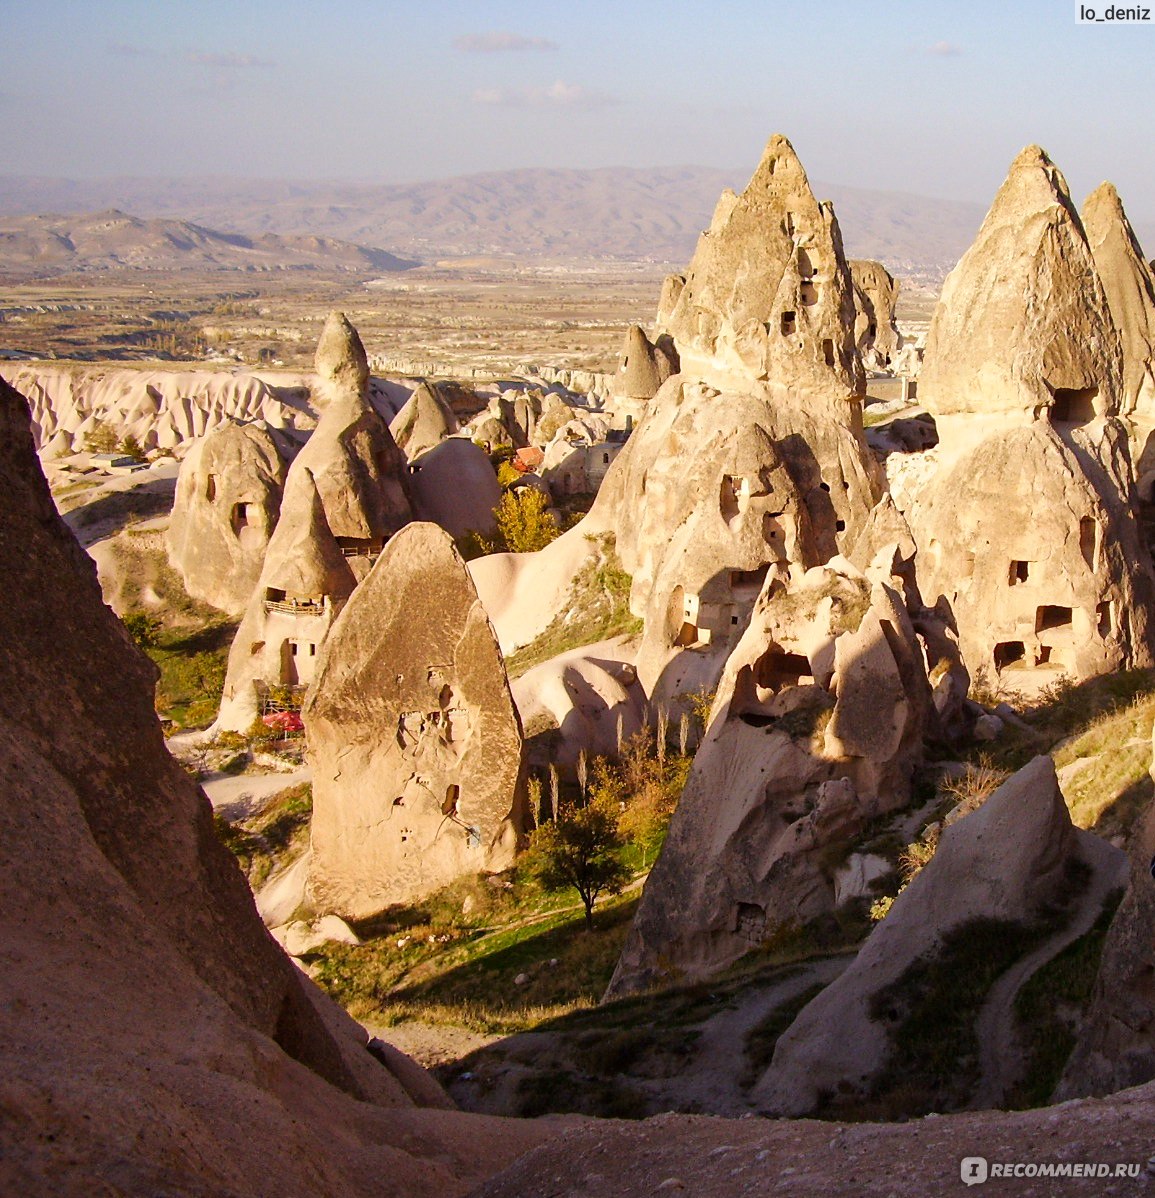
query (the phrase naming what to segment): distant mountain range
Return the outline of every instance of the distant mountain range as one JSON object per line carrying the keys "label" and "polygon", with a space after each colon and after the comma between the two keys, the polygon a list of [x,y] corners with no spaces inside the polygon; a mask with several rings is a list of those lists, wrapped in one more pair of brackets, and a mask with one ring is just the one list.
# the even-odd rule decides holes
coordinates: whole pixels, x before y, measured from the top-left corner
{"label": "distant mountain range", "polygon": [[[526,260],[607,260],[685,264],[724,186],[743,187],[749,172],[689,167],[570,170],[527,169],[466,176],[412,184],[228,179],[217,177],[81,180],[0,176],[0,213],[82,212],[118,207],[147,216],[199,222],[190,228],[215,241],[199,250],[208,260],[227,251],[212,228],[241,236],[243,253],[277,255],[269,234],[284,238],[283,253],[310,255],[294,238],[313,238],[317,254],[330,253],[322,237],[354,243],[333,251],[335,264],[384,251],[427,262],[454,257],[496,254]],[[938,283],[970,244],[986,211],[982,205],[816,182],[818,197],[834,201],[849,256],[879,259],[905,278]],[[1155,227],[1139,227],[1139,235],[1155,246]]]}
{"label": "distant mountain range", "polygon": [[252,236],[217,231],[188,221],[165,218],[142,219],[113,208],[95,213],[58,216],[0,216],[0,271],[8,274],[38,276],[132,268],[167,271],[184,269],[261,271],[295,269],[370,272],[400,271],[414,264],[384,251],[317,235],[285,236],[269,233]]}

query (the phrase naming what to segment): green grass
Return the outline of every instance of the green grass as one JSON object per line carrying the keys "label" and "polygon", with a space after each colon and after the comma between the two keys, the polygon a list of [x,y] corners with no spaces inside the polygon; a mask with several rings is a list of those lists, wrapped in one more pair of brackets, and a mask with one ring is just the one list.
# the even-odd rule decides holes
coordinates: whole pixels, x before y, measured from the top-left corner
{"label": "green grass", "polygon": [[1109,897],[1093,927],[1037,971],[1023,986],[1016,997],[1015,1010],[1027,1064],[1025,1076],[1008,1097],[1006,1105],[1011,1110],[1047,1105],[1076,1042],[1076,1024],[1090,1000],[1107,934],[1124,892],[1118,891]]}
{"label": "green grass", "polygon": [[[596,1005],[609,981],[638,901],[635,894],[599,902],[592,933],[585,931],[582,910],[547,910],[528,921],[515,922],[494,932],[459,922],[443,922],[435,916],[380,932],[361,946],[327,944],[310,956],[318,983],[358,1019],[385,1025],[412,1018],[430,1022],[449,1022],[483,1032],[509,1033],[524,1030],[571,1011]],[[542,894],[546,903],[570,897]],[[372,929],[358,924],[361,935]]]}
{"label": "green grass", "polygon": [[229,650],[237,626],[218,616],[213,623],[192,634],[170,630],[159,635],[157,644],[145,650],[160,670],[155,699],[157,711],[181,727],[202,727],[212,722],[218,711],[225,678]]}
{"label": "green grass", "polygon": [[307,847],[312,809],[312,784],[305,783],[285,790],[272,796],[255,815],[232,824],[217,815],[214,820],[219,837],[237,858],[253,890],[257,890],[275,870],[299,856]]}
{"label": "green grass", "polygon": [[621,567],[611,533],[599,537],[599,559],[585,563],[575,579],[564,611],[558,613],[547,627],[534,641],[511,654],[505,661],[511,678],[517,678],[533,667],[564,652],[620,635],[639,635],[644,623],[629,610],[629,597],[632,579]]}

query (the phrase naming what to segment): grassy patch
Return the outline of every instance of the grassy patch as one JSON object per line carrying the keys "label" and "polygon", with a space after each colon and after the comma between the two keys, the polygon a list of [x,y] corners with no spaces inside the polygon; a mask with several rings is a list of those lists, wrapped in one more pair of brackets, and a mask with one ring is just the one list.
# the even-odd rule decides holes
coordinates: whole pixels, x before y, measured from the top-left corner
{"label": "grassy patch", "polygon": [[1009,1109],[1022,1109],[1047,1105],[1075,1044],[1077,1022],[1090,1000],[1107,934],[1123,894],[1118,891],[1109,897],[1093,927],[1037,971],[1020,990],[1015,1001],[1015,1012],[1023,1042],[1027,1066],[1024,1078],[1010,1093],[1006,1104]]}
{"label": "grassy patch", "polygon": [[173,631],[162,633],[155,645],[145,650],[160,670],[155,699],[157,711],[181,727],[202,727],[212,722],[218,711],[225,678],[229,648],[237,627],[218,615],[215,622],[192,634]]}
{"label": "grassy patch", "polygon": [[598,559],[586,563],[573,582],[565,610],[558,613],[544,631],[533,641],[510,655],[505,662],[510,676],[516,678],[535,666],[564,652],[620,635],[638,635],[644,625],[629,610],[629,597],[632,579],[622,568],[611,533],[598,538],[600,551]]}
{"label": "grassy patch", "polygon": [[327,943],[310,958],[317,967],[316,980],[356,1017],[370,1022],[389,1024],[408,1018],[455,1023],[482,1032],[510,1033],[537,1026],[544,1020],[597,1003],[609,981],[637,903],[635,896],[604,902],[594,914],[594,932],[585,932],[582,910],[560,910],[492,932],[439,923],[420,923],[371,940],[359,947]]}
{"label": "grassy patch", "polygon": [[276,869],[299,856],[307,847],[312,807],[312,784],[305,783],[285,790],[271,797],[255,815],[236,823],[230,823],[219,816],[214,817],[217,832],[223,842],[237,858],[253,890],[257,890]]}

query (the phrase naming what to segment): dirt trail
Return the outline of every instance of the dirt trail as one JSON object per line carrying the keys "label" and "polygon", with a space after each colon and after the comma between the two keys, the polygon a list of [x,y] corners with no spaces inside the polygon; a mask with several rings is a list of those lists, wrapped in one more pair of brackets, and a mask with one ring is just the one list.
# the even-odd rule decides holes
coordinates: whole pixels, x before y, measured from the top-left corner
{"label": "dirt trail", "polygon": [[981,1079],[969,1107],[975,1110],[998,1109],[1025,1068],[1014,1012],[1014,1002],[1023,985],[1039,970],[1069,945],[1089,931],[1101,913],[1104,902],[1112,891],[1127,884],[1127,859],[1105,841],[1084,840],[1083,857],[1095,872],[1070,923],[1017,962],[1000,977],[991,989],[976,1021],[976,1034],[980,1048]]}

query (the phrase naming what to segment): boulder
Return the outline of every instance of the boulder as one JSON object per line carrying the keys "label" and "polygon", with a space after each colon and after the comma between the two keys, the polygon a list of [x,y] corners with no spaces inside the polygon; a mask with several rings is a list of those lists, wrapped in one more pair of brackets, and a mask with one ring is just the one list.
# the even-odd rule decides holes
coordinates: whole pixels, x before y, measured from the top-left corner
{"label": "boulder", "polygon": [[416,519],[438,524],[456,539],[471,530],[489,535],[494,529],[494,509],[501,499],[501,488],[489,458],[479,446],[462,437],[450,437],[417,456],[410,463],[409,487]]}
{"label": "boulder", "polygon": [[526,822],[521,730],[496,638],[466,568],[446,532],[429,523],[413,523],[392,539],[335,623],[322,652],[315,683],[304,711],[313,780],[312,857],[309,888],[316,911],[361,919],[428,894],[463,874],[508,867]]}

